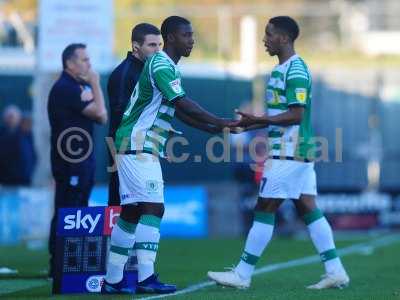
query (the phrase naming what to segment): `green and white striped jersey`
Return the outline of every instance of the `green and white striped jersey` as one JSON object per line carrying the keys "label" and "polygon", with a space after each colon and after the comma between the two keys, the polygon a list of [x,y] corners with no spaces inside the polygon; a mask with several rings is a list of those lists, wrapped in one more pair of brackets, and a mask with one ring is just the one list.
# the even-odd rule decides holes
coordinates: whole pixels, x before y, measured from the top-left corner
{"label": "green and white striped jersey", "polygon": [[164,150],[166,141],[172,129],[171,122],[175,114],[174,102],[177,98],[186,95],[181,85],[181,76],[177,66],[165,52],[159,51],[147,59],[142,72],[131,96],[130,102],[125,111],[120,125],[116,133],[116,149],[119,151],[124,150],[125,153],[133,153],[142,151],[152,153],[159,156],[164,156]]}
{"label": "green and white striped jersey", "polygon": [[315,155],[315,147],[311,124],[312,81],[310,72],[304,61],[298,55],[294,55],[283,64],[275,66],[271,73],[267,87],[266,98],[269,116],[273,116],[287,111],[290,105],[302,105],[305,109],[301,125],[281,126],[270,125],[268,128],[269,146],[269,156],[276,156],[293,158],[303,160],[307,159],[312,160]]}

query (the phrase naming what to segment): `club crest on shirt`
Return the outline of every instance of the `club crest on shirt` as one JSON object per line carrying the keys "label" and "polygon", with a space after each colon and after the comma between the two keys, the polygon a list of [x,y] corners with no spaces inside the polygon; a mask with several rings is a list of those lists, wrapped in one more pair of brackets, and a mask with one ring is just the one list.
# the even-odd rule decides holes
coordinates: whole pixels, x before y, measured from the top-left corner
{"label": "club crest on shirt", "polygon": [[92,91],[90,87],[84,86],[86,87],[82,88],[81,96],[81,100],[85,102],[88,101],[92,100],[94,96],[93,95]]}
{"label": "club crest on shirt", "polygon": [[306,102],[307,94],[307,90],[304,88],[296,88],[295,91],[296,100],[302,103],[305,103]]}
{"label": "club crest on shirt", "polygon": [[147,180],[146,183],[146,189],[149,194],[151,194],[158,193],[159,191],[159,183],[157,181],[153,180]]}
{"label": "club crest on shirt", "polygon": [[278,92],[274,90],[270,89],[268,89],[266,93],[266,95],[267,101],[272,103],[273,104],[278,104],[282,101],[279,100],[281,100]]}
{"label": "club crest on shirt", "polygon": [[170,82],[169,83],[170,86],[173,91],[178,94],[182,92],[181,84],[180,79],[175,79],[177,80],[174,80]]}

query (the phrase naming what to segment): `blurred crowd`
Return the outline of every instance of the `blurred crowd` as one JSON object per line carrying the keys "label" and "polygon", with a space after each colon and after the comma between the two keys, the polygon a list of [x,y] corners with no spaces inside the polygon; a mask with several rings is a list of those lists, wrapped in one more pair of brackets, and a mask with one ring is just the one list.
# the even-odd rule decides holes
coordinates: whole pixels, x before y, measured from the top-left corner
{"label": "blurred crowd", "polygon": [[14,27],[8,22],[0,22],[0,45],[3,47],[16,47],[21,46],[21,42],[18,37],[18,34]]}
{"label": "blurred crowd", "polygon": [[32,130],[32,119],[30,114],[24,113],[15,105],[10,105],[4,108],[0,125],[0,185],[11,186],[27,186],[31,185],[37,158],[34,145]]}

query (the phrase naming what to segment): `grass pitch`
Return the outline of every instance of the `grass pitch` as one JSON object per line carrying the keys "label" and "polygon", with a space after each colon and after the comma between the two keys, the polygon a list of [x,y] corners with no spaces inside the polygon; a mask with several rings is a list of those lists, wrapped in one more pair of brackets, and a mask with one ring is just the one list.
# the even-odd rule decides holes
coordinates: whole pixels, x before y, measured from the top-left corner
{"label": "grass pitch", "polygon": [[[323,271],[322,264],[310,256],[315,255],[315,251],[310,241],[278,238],[274,239],[258,263],[257,267],[271,266],[267,272],[254,275],[251,288],[247,290],[239,290],[217,286],[208,282],[206,276],[207,270],[220,270],[237,262],[245,242],[239,239],[197,240],[161,240],[157,266],[161,280],[177,284],[182,294],[169,297],[168,299],[208,300],[221,299],[231,300],[238,299],[269,299],[322,300],[351,299],[370,300],[400,299],[400,236],[382,243],[378,237],[352,240],[337,241],[337,249],[344,249],[343,262],[351,278],[351,285],[343,290],[310,291],[305,289],[306,285],[316,282]],[[0,248],[0,266],[19,270],[18,275],[0,275],[0,299],[18,300],[27,299],[133,299],[129,296],[73,295],[51,295],[51,283],[44,278],[48,258],[45,250],[33,251],[21,246]],[[149,295],[135,295],[134,299],[147,299]]]}

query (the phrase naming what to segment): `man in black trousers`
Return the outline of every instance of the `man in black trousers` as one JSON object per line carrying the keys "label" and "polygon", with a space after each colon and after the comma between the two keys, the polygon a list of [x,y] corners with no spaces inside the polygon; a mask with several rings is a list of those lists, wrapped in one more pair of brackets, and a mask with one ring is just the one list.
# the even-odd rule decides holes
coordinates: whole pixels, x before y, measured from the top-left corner
{"label": "man in black trousers", "polygon": [[95,158],[93,151],[93,129],[94,123],[105,124],[107,120],[107,112],[105,107],[103,94],[100,85],[99,76],[91,67],[90,59],[86,49],[86,45],[79,43],[67,45],[62,54],[63,71],[58,79],[51,88],[48,101],[48,114],[51,130],[51,166],[55,184],[54,212],[51,224],[49,243],[50,261],[49,277],[55,277],[55,253],[57,214],[58,209],[62,207],[87,207],[90,195],[94,182]]}
{"label": "man in black trousers", "polygon": [[[161,50],[162,40],[160,31],[156,26],[146,23],[142,23],[137,25],[133,28],[131,36],[132,50],[128,52],[127,56],[113,71],[110,76],[107,87],[109,99],[110,122],[108,143],[110,148],[119,151],[109,144],[114,141],[116,131],[122,119],[123,114],[136,84],[142,71],[146,58],[150,56],[157,51]],[[108,206],[116,205],[120,205],[118,174],[114,165],[114,154],[112,150],[110,152],[110,165],[111,169],[109,185],[109,191]]]}

